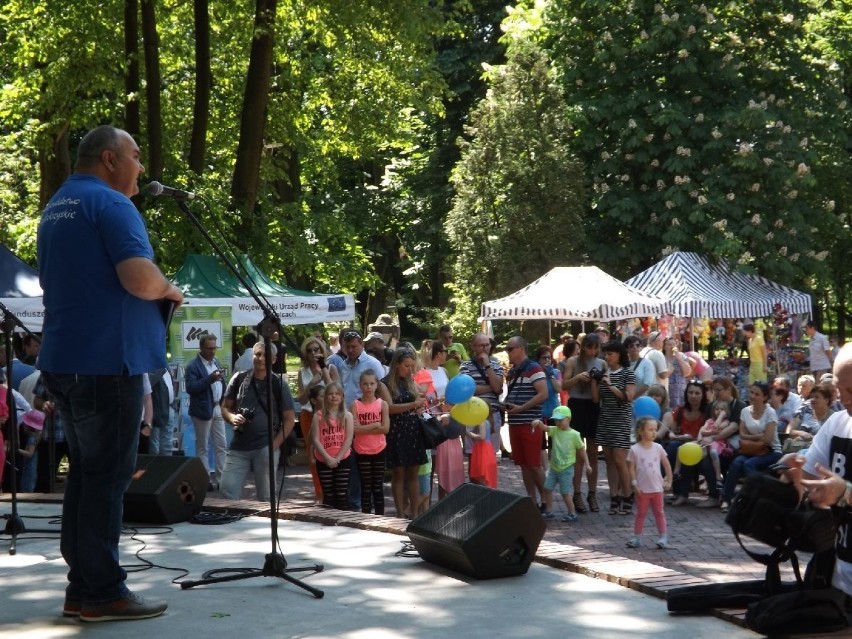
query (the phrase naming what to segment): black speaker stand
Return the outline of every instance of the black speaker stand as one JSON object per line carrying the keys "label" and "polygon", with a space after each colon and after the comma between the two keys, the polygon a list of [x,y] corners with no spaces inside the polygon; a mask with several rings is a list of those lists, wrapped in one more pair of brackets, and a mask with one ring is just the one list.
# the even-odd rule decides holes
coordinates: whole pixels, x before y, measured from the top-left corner
{"label": "black speaker stand", "polygon": [[27,532],[57,534],[61,531],[47,529],[27,530],[18,512],[17,483],[17,461],[19,444],[18,433],[17,410],[16,402],[12,390],[12,364],[13,356],[12,339],[15,326],[19,326],[28,334],[33,335],[9,309],[0,302],[0,313],[3,317],[0,323],[0,332],[5,333],[6,338],[5,347],[7,388],[0,387],[6,394],[6,402],[9,412],[6,428],[8,435],[8,453],[6,462],[8,466],[9,478],[9,485],[11,496],[11,513],[2,516],[7,522],[2,534],[11,536],[9,555],[16,555],[17,537]]}
{"label": "black speaker stand", "polygon": [[[319,599],[323,598],[324,592],[309,585],[289,575],[290,572],[320,572],[325,568],[321,565],[292,568],[287,568],[287,562],[283,555],[275,552],[266,555],[263,569],[220,569],[208,571],[200,580],[181,582],[181,588],[186,589],[199,585],[248,579],[256,577],[278,577],[309,592]],[[235,574],[225,574],[230,572]]]}
{"label": "black speaker stand", "polygon": [[315,573],[322,572],[325,568],[320,564],[296,568],[288,568],[286,559],[279,552],[278,521],[276,505],[276,468],[273,446],[275,437],[272,405],[274,393],[273,391],[272,342],[282,334],[281,320],[256,286],[252,286],[213,239],[198,218],[183,201],[176,201],[179,207],[201,233],[222,260],[263,311],[264,317],[256,327],[258,334],[264,338],[264,352],[266,372],[266,400],[268,460],[271,552],[265,556],[265,561],[262,569],[216,569],[206,572],[201,580],[185,580],[180,583],[182,589],[188,589],[195,586],[260,577],[278,577],[309,592],[319,600],[325,595],[322,591],[307,584],[289,574],[295,572],[306,572]]}

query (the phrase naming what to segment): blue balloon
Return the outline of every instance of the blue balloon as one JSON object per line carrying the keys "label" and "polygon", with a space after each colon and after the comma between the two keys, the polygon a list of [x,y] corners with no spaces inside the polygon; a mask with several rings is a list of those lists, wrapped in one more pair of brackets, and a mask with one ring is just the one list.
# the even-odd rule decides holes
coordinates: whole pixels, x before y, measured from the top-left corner
{"label": "blue balloon", "polygon": [[634,420],[644,417],[651,417],[658,420],[660,417],[660,406],[653,398],[646,396],[641,396],[633,401],[633,406]]}
{"label": "blue balloon", "polygon": [[445,398],[448,403],[456,405],[464,403],[473,397],[475,390],[475,382],[473,378],[466,374],[458,374],[451,379],[448,384],[445,391]]}

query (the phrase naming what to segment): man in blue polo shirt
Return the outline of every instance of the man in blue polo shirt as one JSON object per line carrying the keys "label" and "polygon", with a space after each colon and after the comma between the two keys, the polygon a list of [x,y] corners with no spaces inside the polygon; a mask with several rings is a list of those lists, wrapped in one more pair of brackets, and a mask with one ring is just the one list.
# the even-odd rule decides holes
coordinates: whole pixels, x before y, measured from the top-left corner
{"label": "man in blue polo shirt", "polygon": [[[65,424],[70,464],[63,505],[61,551],[69,569],[63,614],[91,622],[159,616],[166,608],[166,602],[146,600],[126,588],[126,573],[118,562],[118,545],[122,522],[123,497],[135,468],[143,394],[142,373],[166,366],[163,303],[182,304],[182,292],[169,282],[153,262],[153,252],[142,216],[128,198],[138,193],[137,179],[143,172],[138,145],[127,132],[104,125],[89,132],[80,143],[74,172],[46,205],[38,229],[38,258],[45,311],[43,340],[38,366]],[[91,318],[97,317],[99,339],[91,340]]]}

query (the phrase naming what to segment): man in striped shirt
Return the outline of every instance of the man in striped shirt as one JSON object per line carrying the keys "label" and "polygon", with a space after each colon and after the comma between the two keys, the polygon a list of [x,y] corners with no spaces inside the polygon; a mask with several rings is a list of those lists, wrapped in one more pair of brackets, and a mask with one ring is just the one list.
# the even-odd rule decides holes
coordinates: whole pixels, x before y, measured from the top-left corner
{"label": "man in striped shirt", "polygon": [[541,463],[541,455],[543,431],[532,426],[532,422],[540,417],[542,403],[548,398],[547,381],[545,373],[541,367],[527,356],[527,342],[522,336],[514,336],[508,341],[506,349],[512,367],[507,376],[508,388],[505,400],[513,462],[521,468],[524,485],[529,496],[536,502],[536,489],[543,498],[543,490],[545,475]]}

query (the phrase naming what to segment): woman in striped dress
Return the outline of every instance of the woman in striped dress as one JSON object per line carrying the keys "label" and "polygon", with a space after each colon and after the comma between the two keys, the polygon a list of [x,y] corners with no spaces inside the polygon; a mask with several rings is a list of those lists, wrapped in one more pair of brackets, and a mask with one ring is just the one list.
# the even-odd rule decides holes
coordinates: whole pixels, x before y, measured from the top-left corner
{"label": "woman in striped dress", "polygon": [[629,514],[632,509],[633,498],[627,461],[627,457],[631,444],[631,435],[633,424],[632,402],[635,388],[635,376],[629,365],[629,359],[625,348],[619,341],[609,341],[601,348],[607,367],[601,379],[592,381],[593,400],[599,401],[599,414],[597,432],[597,442],[603,449],[607,472],[607,478],[611,497],[610,514]]}

